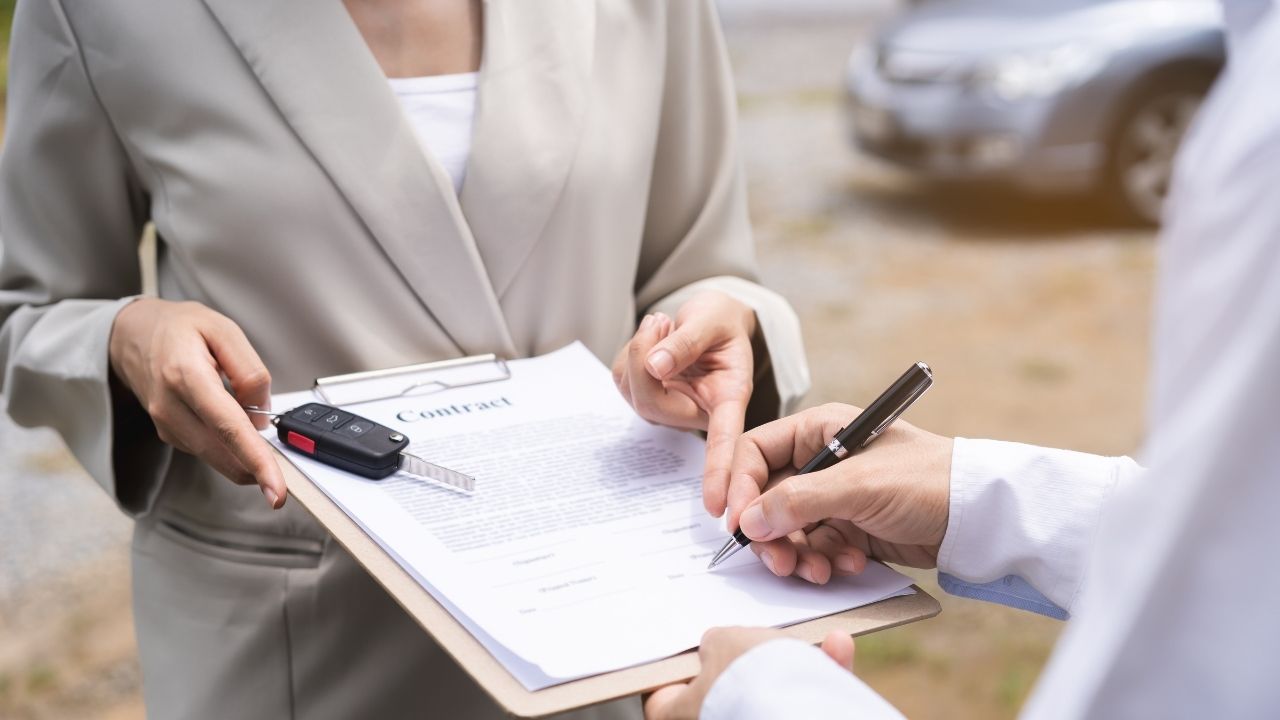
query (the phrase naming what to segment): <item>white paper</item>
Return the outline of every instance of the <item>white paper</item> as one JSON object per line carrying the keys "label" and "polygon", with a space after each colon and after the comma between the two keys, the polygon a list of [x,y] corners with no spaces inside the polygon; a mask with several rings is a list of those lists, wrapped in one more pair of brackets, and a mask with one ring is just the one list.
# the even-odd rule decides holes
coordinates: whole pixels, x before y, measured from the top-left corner
{"label": "white paper", "polygon": [[[864,605],[907,590],[910,579],[876,562],[857,578],[837,578],[824,587],[773,576],[746,550],[712,572],[704,568],[728,536],[721,522],[707,515],[700,500],[704,442],[695,435],[647,424],[619,396],[606,368],[579,343],[548,355],[509,363],[513,378],[502,383],[460,388],[434,394],[346,406],[350,410],[411,437],[410,451],[430,461],[475,476],[476,492],[468,497],[400,474],[376,482],[342,472],[286,449],[286,455],[457,618],[530,690],[657,659],[695,647],[705,629],[719,625],[783,626]],[[316,400],[309,392],[274,397],[273,407],[288,408]]]}

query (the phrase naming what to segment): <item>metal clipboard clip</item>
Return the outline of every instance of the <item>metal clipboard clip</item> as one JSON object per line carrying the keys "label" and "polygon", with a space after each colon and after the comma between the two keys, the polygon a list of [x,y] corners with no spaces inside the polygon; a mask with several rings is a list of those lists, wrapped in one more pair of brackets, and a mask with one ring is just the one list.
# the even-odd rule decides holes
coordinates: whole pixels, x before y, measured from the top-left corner
{"label": "metal clipboard clip", "polygon": [[318,378],[313,385],[313,393],[327,404],[340,407],[404,397],[422,396],[453,389],[506,381],[512,377],[507,361],[493,354],[475,356]]}

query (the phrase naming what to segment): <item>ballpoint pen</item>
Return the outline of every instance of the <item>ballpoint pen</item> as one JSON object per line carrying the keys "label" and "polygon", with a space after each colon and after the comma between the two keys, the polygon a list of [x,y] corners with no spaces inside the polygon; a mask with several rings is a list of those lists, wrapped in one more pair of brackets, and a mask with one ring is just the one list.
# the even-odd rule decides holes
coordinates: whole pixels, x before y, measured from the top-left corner
{"label": "ballpoint pen", "polygon": [[[924,362],[916,362],[883,393],[849,424],[837,432],[834,438],[796,474],[805,474],[825,469],[865,447],[880,435],[932,385],[933,377],[931,369]],[[740,527],[717,553],[709,564],[707,569],[713,569],[751,543]]]}

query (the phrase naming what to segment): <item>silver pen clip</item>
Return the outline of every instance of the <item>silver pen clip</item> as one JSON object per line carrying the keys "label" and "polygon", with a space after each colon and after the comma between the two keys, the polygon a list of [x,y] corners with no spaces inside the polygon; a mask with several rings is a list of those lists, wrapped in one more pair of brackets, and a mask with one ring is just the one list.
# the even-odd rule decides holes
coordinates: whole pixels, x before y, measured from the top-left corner
{"label": "silver pen clip", "polygon": [[916,365],[926,373],[927,381],[923,383],[896,408],[867,438],[859,447],[864,448],[887,429],[892,423],[922,396],[932,385],[932,371],[925,363],[917,361]]}

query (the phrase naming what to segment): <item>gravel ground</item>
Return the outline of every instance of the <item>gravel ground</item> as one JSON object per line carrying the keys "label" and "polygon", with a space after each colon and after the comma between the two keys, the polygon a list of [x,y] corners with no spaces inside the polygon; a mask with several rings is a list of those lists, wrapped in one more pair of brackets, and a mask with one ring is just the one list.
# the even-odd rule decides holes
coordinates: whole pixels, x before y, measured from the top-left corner
{"label": "gravel ground", "polygon": [[[911,361],[926,360],[937,370],[938,385],[908,418],[937,432],[1025,441],[1104,453],[1132,453],[1139,444],[1154,245],[1149,231],[1108,227],[1078,202],[1030,200],[975,192],[958,193],[926,188],[851,151],[843,133],[838,88],[845,57],[873,19],[891,7],[882,1],[851,6],[829,0],[805,0],[804,13],[819,21],[777,16],[779,5],[745,0],[727,3],[726,24],[740,91],[742,143],[765,281],[792,300],[804,324],[815,384],[807,405],[837,400],[864,404]],[[130,525],[66,455],[59,441],[48,432],[20,430],[0,418],[0,689],[0,718],[143,717],[128,601],[127,544]],[[912,717],[1007,717],[1013,714],[1033,682],[1058,630],[1056,623],[1024,613],[944,597],[941,618],[859,640],[859,672]],[[928,575],[920,572],[921,583],[936,590]]]}

